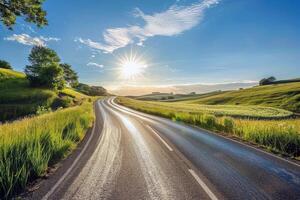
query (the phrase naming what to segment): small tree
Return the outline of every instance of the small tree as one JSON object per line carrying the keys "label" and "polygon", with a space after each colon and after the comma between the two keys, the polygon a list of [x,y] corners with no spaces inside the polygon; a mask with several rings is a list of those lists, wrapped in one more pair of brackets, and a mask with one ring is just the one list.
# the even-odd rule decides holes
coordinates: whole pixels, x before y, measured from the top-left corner
{"label": "small tree", "polygon": [[32,48],[32,49],[28,59],[29,59],[31,65],[26,66],[25,71],[26,75],[32,86],[42,86],[50,88],[59,89],[63,88],[65,83],[63,75],[63,70],[59,64],[60,60],[58,56],[55,51],[46,47],[40,46],[36,46]]}
{"label": "small tree", "polygon": [[64,78],[67,84],[71,86],[72,87],[76,87],[78,84],[78,76],[76,72],[72,69],[71,65],[64,63],[62,64],[60,64],[60,65],[64,72]]}
{"label": "small tree", "polygon": [[0,60],[0,68],[8,69],[12,69],[12,65],[11,67],[10,63],[8,63],[8,62],[4,60]]}
{"label": "small tree", "polygon": [[274,76],[272,76],[268,78],[265,78],[259,81],[259,85],[267,85],[272,83],[277,80],[276,79]]}
{"label": "small tree", "polygon": [[25,17],[25,20],[32,23],[36,24],[39,27],[41,27],[48,24],[46,17],[46,11],[43,10],[42,7],[44,0],[0,0],[0,19],[3,23],[4,25],[10,29],[12,29],[12,27],[15,23],[18,16],[22,16]]}

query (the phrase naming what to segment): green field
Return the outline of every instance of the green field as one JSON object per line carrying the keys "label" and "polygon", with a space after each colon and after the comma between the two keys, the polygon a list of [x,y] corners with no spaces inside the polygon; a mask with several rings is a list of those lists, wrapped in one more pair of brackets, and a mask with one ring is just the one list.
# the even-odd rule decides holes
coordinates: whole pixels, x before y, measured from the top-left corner
{"label": "green field", "polygon": [[[272,151],[294,157],[300,157],[300,119],[275,119],[279,117],[288,116],[291,112],[279,109],[256,106],[220,106],[202,105],[187,103],[177,103],[159,102],[143,101],[122,97],[118,97],[117,100],[120,104],[136,110],[160,116],[171,119],[175,121],[180,121],[194,125],[216,132],[232,136],[238,137],[244,140],[252,142],[265,147]],[[268,118],[274,118],[273,120],[261,119],[268,115]],[[245,119],[245,115],[251,116],[253,119]],[[240,119],[241,112],[243,117]],[[235,116],[233,118],[228,116]]]}
{"label": "green field", "polygon": [[188,100],[185,103],[213,105],[259,105],[263,106],[274,107],[284,109],[295,112],[300,112],[300,82],[294,83],[277,84],[262,86],[258,86],[251,88],[234,91],[228,91],[213,95],[210,95],[206,97],[201,97],[196,99]]}
{"label": "green field", "polygon": [[[148,110],[154,112],[154,113],[159,111],[163,108],[163,112],[173,112],[175,109],[178,112],[193,114],[211,114],[219,117],[221,116],[240,117],[247,118],[270,119],[284,118],[292,116],[294,114],[291,112],[286,110],[269,107],[257,106],[251,106],[229,105],[202,105],[197,104],[185,103],[185,101],[175,102],[163,102],[145,101],[141,101],[127,98],[125,103],[129,104],[136,109]],[[121,102],[125,100],[121,97]]]}
{"label": "green field", "polygon": [[212,105],[256,105],[279,108],[287,110],[294,112],[300,113],[300,82],[296,82],[294,83],[285,83],[275,84],[263,86],[256,86],[251,88],[235,90],[231,91],[218,91],[209,93],[192,95],[188,94],[155,94],[143,95],[138,97],[134,97],[134,99],[141,100],[153,101],[172,102],[177,102],[197,104]]}
{"label": "green field", "polygon": [[59,107],[68,107],[80,104],[87,96],[77,92],[71,89],[65,89],[62,91],[55,91],[43,88],[34,88],[30,87],[29,83],[24,74],[22,73],[11,70],[3,69],[0,68],[0,121],[12,120],[32,114],[35,114],[37,110],[41,107],[56,109]]}

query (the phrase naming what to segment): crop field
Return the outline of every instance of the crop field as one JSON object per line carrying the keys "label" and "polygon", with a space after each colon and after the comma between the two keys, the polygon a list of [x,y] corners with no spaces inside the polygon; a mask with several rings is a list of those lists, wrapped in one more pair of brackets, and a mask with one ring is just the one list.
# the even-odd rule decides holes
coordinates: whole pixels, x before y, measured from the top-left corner
{"label": "crop field", "polygon": [[[290,112],[282,110],[275,109],[275,111],[271,108],[266,108],[267,111],[263,111],[259,106],[256,110],[259,114],[259,116],[268,116],[268,118],[274,117],[274,119],[262,119],[258,118],[249,119],[234,117],[236,118],[228,117],[231,115],[215,115],[216,111],[203,112],[203,108],[208,105],[202,105],[202,109],[196,112],[198,105],[192,104],[186,107],[186,104],[176,103],[141,101],[122,97],[118,97],[117,102],[130,108],[143,112],[160,116],[174,120],[183,122],[198,126],[205,129],[231,136],[235,136],[247,141],[252,142],[265,147],[271,151],[295,157],[300,157],[300,119],[275,119],[279,116],[289,115]],[[228,107],[218,107],[219,109],[223,108],[225,111],[220,112],[231,113],[242,112],[240,107],[236,107],[238,111],[234,111],[234,106]],[[249,116],[257,117],[257,114],[251,114],[256,111],[250,109]],[[211,108],[209,105],[207,109]],[[246,108],[247,111],[250,108]]]}
{"label": "crop field", "polygon": [[15,121],[11,123],[7,123],[0,126],[0,197],[9,197],[14,193],[22,190],[26,185],[26,183],[34,178],[39,177],[44,175],[49,165],[54,164],[69,153],[83,137],[85,132],[92,124],[94,116],[93,114],[92,103],[85,103],[80,106],[77,106],[38,116]]}

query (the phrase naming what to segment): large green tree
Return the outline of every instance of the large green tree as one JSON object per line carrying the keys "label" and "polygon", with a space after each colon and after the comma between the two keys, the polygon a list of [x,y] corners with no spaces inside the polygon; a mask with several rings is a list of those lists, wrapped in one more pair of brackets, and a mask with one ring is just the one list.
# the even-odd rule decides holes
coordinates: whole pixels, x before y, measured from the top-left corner
{"label": "large green tree", "polygon": [[63,88],[65,83],[64,78],[64,71],[60,65],[59,62],[60,62],[60,58],[58,56],[55,51],[49,48],[41,46],[36,46],[32,48],[32,49],[28,59],[31,64],[31,65],[26,66],[25,71],[26,75],[32,86],[39,86],[51,88],[59,89]]}
{"label": "large green tree", "polygon": [[8,63],[8,62],[4,60],[0,60],[0,68],[11,69],[12,69],[12,65],[11,67],[10,63]]}
{"label": "large green tree", "polygon": [[46,11],[43,10],[42,5],[44,1],[45,0],[0,0],[0,20],[2,21],[4,25],[10,29],[12,29],[13,25],[16,23],[16,19],[19,15],[24,17],[26,21],[36,24],[39,27],[41,27],[48,24],[46,17]]}
{"label": "large green tree", "polygon": [[76,87],[78,84],[78,76],[76,72],[72,69],[71,65],[70,65],[66,63],[62,63],[64,64],[60,64],[60,65],[64,71],[64,78],[68,85],[70,85],[72,87]]}

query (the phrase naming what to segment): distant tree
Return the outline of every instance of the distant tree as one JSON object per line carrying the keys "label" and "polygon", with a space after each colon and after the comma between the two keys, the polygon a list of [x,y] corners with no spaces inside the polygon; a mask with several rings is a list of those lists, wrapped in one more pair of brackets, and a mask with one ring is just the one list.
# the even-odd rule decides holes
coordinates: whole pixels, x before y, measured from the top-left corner
{"label": "distant tree", "polygon": [[4,60],[0,60],[0,68],[8,69],[12,69],[12,65],[11,67],[10,63],[8,63],[8,62]]}
{"label": "distant tree", "polygon": [[61,66],[61,67],[64,71],[64,78],[67,84],[71,86],[72,87],[76,87],[78,84],[78,76],[76,72],[72,69],[71,65],[64,63],[59,65]]}
{"label": "distant tree", "polygon": [[94,96],[100,96],[107,95],[107,93],[106,89],[100,86],[90,86],[86,84],[80,83],[79,83],[77,87],[75,88],[79,91],[87,95]]}
{"label": "distant tree", "polygon": [[272,77],[264,78],[263,79],[259,81],[259,85],[267,85],[272,83],[277,80],[276,79],[274,76],[270,76]]}
{"label": "distant tree", "polygon": [[43,10],[42,7],[44,0],[0,0],[0,20],[2,21],[4,25],[10,29],[12,29],[13,26],[16,22],[16,18],[19,16],[23,16],[27,22],[33,23],[37,25],[39,27],[41,27],[48,24],[46,17],[46,11]]}
{"label": "distant tree", "polygon": [[56,89],[60,89],[64,87],[65,83],[63,75],[64,75],[64,72],[62,68],[59,63],[61,61],[55,51],[46,47],[40,46],[36,46],[32,48],[32,49],[28,59],[29,59],[31,65],[26,66],[25,71],[26,75],[32,86],[41,86]]}

